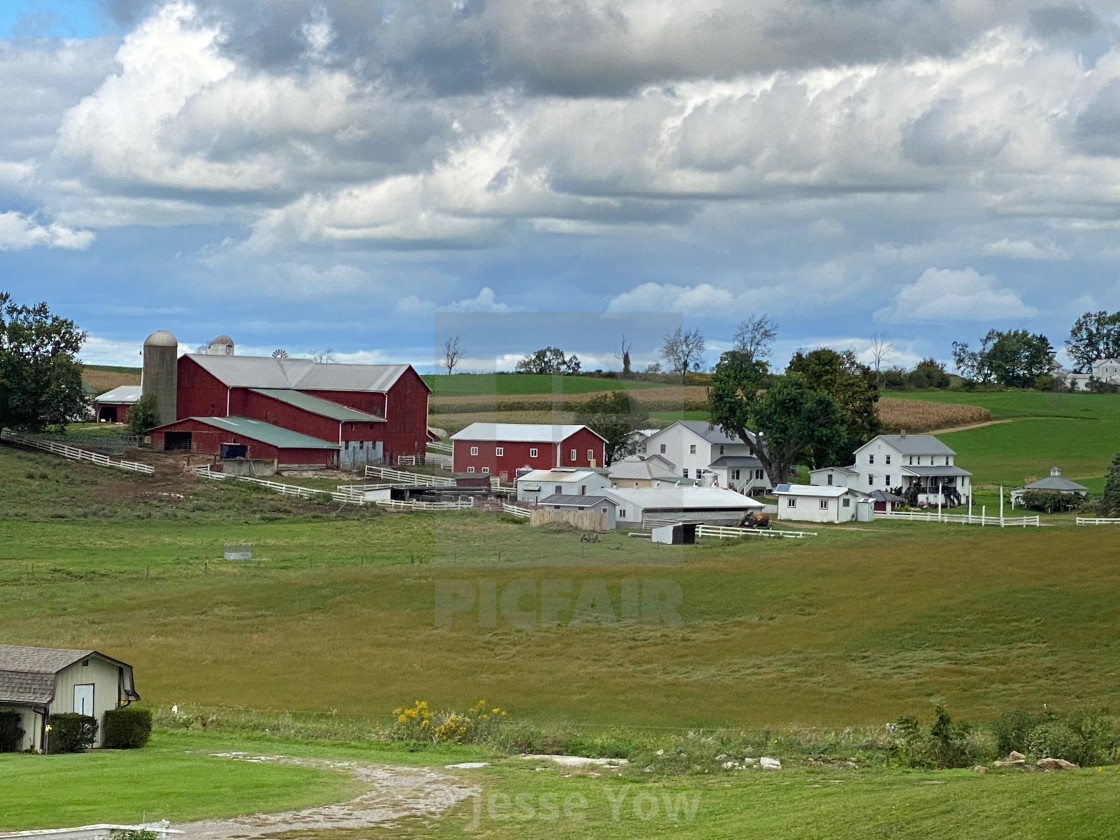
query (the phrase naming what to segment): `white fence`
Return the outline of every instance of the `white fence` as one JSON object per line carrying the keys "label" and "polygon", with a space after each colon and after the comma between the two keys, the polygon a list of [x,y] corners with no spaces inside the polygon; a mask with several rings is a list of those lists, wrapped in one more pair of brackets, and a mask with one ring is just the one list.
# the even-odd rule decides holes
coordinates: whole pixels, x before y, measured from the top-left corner
{"label": "white fence", "polygon": [[1076,525],[1101,525],[1116,524],[1120,525],[1120,518],[1100,518],[1076,517]]}
{"label": "white fence", "polygon": [[817,532],[810,532],[774,529],[754,529],[708,525],[699,525],[697,529],[697,535],[701,537],[707,536],[721,538],[735,538],[747,536],[774,538],[800,538],[817,536]]}
{"label": "white fence", "polygon": [[521,518],[531,518],[532,514],[531,509],[507,503],[503,501],[502,506],[502,512]]}
{"label": "white fence", "polygon": [[407,501],[389,500],[384,499],[375,501],[374,504],[396,510],[429,511],[448,511],[466,509],[472,509],[474,505],[473,498],[465,498],[454,501],[442,502]]}
{"label": "white fence", "polygon": [[431,442],[427,444],[427,448],[429,451],[449,455],[453,453],[453,447],[451,443],[437,442]]}
{"label": "white fence", "polygon": [[121,460],[114,460],[102,454],[66,445],[58,442],[12,432],[4,430],[2,439],[50,452],[73,460],[88,461],[97,465],[115,468],[148,475],[154,475],[154,468],[141,463]]}
{"label": "white fence", "polygon": [[215,480],[234,480],[249,483],[267,488],[286,496],[308,499],[314,499],[329,495],[334,502],[364,505],[367,501],[362,494],[351,491],[327,491],[293,485],[245,476],[234,476],[210,470],[210,465],[206,464],[192,468],[192,472],[197,476]]}
{"label": "white fence", "polygon": [[973,524],[985,526],[1012,527],[1040,526],[1040,516],[1007,517],[991,516],[983,516],[964,514],[951,514],[934,511],[890,511],[890,512],[874,512],[874,519],[894,519],[916,521],[930,521],[965,524]]}
{"label": "white fence", "polygon": [[366,465],[364,476],[383,479],[396,485],[425,486],[454,486],[454,479],[444,476],[436,476],[413,473],[380,466],[372,466]]}

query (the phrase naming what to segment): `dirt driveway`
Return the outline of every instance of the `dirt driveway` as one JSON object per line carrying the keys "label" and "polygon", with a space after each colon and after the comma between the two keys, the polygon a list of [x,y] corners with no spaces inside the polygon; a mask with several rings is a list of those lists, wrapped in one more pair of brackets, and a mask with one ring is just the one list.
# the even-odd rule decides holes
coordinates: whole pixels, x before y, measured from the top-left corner
{"label": "dirt driveway", "polygon": [[361,829],[407,816],[422,815],[438,817],[462,800],[480,792],[459,778],[427,768],[235,753],[224,753],[217,756],[241,761],[277,763],[351,772],[367,789],[356,798],[347,802],[281,813],[252,815],[228,819],[172,824],[170,828],[183,832],[182,837],[194,840],[250,840],[283,832],[334,829]]}

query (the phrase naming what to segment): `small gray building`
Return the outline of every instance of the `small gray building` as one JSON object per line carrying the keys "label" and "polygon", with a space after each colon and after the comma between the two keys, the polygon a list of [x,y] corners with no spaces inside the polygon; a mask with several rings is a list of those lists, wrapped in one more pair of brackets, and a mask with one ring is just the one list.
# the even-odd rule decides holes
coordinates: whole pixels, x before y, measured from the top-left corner
{"label": "small gray building", "polygon": [[1055,466],[1050,469],[1050,476],[1014,489],[1010,493],[1011,504],[1013,508],[1022,504],[1022,497],[1024,493],[1031,491],[1046,491],[1057,492],[1071,497],[1071,503],[1086,496],[1089,491],[1086,487],[1061,476],[1060,468]]}
{"label": "small gray building", "polygon": [[98,720],[99,729],[95,747],[103,744],[104,712],[140,699],[134,688],[132,666],[93,650],[42,648],[0,644],[0,708],[13,709],[20,713],[24,735],[20,750],[43,750],[51,713],[76,713],[88,715]]}

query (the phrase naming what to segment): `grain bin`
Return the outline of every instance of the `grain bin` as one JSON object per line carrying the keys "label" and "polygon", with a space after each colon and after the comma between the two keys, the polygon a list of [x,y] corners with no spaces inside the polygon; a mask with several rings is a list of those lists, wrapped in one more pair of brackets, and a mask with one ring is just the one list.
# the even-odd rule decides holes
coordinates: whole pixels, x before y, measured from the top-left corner
{"label": "grain bin", "polygon": [[176,421],[177,369],[178,343],[176,338],[167,330],[158,330],[148,336],[143,345],[143,363],[141,389],[142,396],[155,395],[157,402],[157,414],[160,426]]}

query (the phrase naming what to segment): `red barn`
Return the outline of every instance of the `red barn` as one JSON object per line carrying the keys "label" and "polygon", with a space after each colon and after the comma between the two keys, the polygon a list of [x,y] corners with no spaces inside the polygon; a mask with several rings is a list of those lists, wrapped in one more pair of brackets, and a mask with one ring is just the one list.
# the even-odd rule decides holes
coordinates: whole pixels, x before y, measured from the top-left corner
{"label": "red barn", "polygon": [[338,465],[349,469],[365,463],[394,462],[399,455],[424,457],[428,438],[427,417],[429,388],[410,365],[369,365],[323,364],[304,359],[197,354],[189,354],[178,358],[176,419],[234,417],[253,419],[334,444],[339,453]]}
{"label": "red barn", "polygon": [[153,429],[151,433],[152,447],[158,449],[184,449],[204,454],[219,455],[224,444],[245,448],[243,456],[250,459],[276,460],[278,469],[295,467],[314,468],[336,468],[339,464],[339,447],[333,443],[254,419],[235,417],[190,417]]}
{"label": "red barn", "polygon": [[504,423],[474,423],[453,436],[453,471],[469,473],[489,473],[507,481],[513,478],[518,468],[528,466],[537,469],[548,469],[556,467],[587,467],[602,466],[605,462],[605,439],[584,425],[511,424]]}
{"label": "red barn", "polygon": [[94,398],[97,422],[127,423],[130,408],[141,398],[141,386],[132,386],[127,385],[117,387]]}

